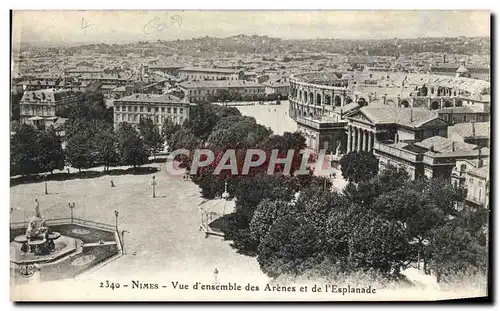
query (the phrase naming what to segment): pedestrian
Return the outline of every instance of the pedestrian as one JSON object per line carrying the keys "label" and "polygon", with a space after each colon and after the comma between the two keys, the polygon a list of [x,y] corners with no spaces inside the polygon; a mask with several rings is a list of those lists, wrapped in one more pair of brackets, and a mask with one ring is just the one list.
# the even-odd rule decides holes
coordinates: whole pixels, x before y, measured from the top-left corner
{"label": "pedestrian", "polygon": [[111,187],[115,187],[114,181],[112,180],[110,180],[110,183]]}
{"label": "pedestrian", "polygon": [[215,268],[214,273],[214,282],[215,284],[219,284],[218,275],[219,272],[218,272],[217,268]]}

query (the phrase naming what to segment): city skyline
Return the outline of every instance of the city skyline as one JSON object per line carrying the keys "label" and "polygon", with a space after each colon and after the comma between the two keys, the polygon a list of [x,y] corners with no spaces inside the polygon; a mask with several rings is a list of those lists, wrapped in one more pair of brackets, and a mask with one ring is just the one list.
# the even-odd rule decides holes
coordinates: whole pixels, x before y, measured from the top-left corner
{"label": "city skyline", "polygon": [[208,36],[221,38],[239,35],[260,35],[292,40],[321,39],[409,39],[423,37],[490,37],[490,11],[484,11],[13,11],[12,31],[14,48],[24,41],[34,45],[70,45],[90,43],[124,43],[144,40],[149,41],[163,40],[169,41],[178,39],[182,40]]}

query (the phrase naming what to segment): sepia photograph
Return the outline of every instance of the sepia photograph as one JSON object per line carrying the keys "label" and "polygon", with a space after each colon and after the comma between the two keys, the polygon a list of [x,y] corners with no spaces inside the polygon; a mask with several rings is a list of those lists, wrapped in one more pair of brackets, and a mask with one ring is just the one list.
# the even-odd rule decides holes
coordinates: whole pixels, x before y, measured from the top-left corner
{"label": "sepia photograph", "polygon": [[9,213],[10,299],[15,302],[34,301],[291,301],[315,302],[491,300],[490,232],[491,128],[491,11],[480,10],[10,10],[10,58],[9,152],[10,164]]}

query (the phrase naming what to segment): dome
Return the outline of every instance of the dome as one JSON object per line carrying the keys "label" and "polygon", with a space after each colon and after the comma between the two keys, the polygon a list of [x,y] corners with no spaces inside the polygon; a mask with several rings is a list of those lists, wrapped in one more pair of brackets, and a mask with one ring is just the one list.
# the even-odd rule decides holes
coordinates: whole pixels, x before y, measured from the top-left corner
{"label": "dome", "polygon": [[214,200],[209,200],[202,202],[199,206],[199,207],[203,212],[208,213],[215,214],[219,216],[221,216],[229,214],[234,212],[235,208],[235,201],[233,200],[217,199],[212,199]]}

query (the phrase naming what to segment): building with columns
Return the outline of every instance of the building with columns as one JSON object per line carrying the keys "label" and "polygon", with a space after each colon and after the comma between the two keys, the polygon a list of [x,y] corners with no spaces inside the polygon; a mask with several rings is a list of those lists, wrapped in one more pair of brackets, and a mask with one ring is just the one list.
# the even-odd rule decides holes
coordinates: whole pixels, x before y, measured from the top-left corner
{"label": "building with columns", "polygon": [[447,134],[448,123],[440,119],[437,113],[425,109],[409,108],[398,108],[379,106],[366,106],[348,115],[347,118],[346,132],[347,138],[346,152],[357,151],[364,151],[371,152],[377,142],[420,141],[436,135],[445,137]]}
{"label": "building with columns", "polygon": [[293,75],[290,78],[289,103],[289,116],[296,121],[297,125],[298,131],[302,133],[306,139],[307,146],[314,151],[324,150],[328,153],[337,152],[344,153],[346,149],[346,137],[344,131],[345,126],[347,122],[345,118],[346,115],[359,107],[355,102],[357,99],[356,95],[348,88],[348,83],[347,79],[343,79],[340,73],[309,73]]}

